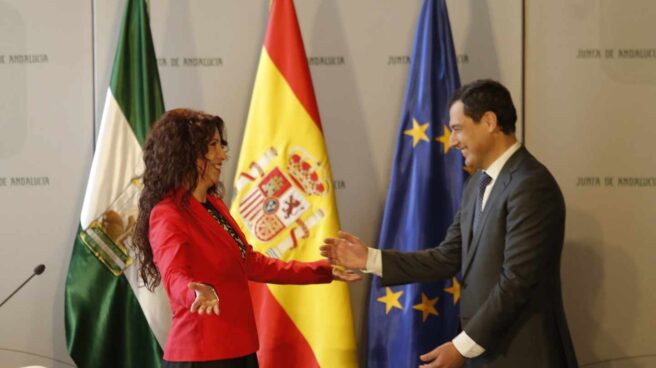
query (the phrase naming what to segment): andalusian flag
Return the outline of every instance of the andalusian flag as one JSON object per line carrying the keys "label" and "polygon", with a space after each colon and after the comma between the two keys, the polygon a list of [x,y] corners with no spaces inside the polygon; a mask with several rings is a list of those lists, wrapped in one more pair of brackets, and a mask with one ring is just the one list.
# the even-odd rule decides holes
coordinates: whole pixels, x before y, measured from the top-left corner
{"label": "andalusian flag", "polygon": [[[314,261],[321,258],[318,249],[324,238],[336,236],[339,226],[330,167],[305,52],[292,0],[272,0],[271,13],[259,64],[235,180],[235,195],[231,211],[256,250],[284,260]],[[333,367],[340,368],[357,366],[349,292],[346,283],[334,282],[323,285],[288,286],[251,283],[251,292],[255,308],[260,342],[259,359],[262,367]]]}
{"label": "andalusian flag", "polygon": [[129,244],[133,227],[137,217],[138,199],[141,186],[137,177],[143,172],[142,147],[149,127],[164,111],[158,71],[149,25],[148,11],[144,0],[128,0],[114,62],[111,82],[107,95],[80,220],[80,228],[75,241],[66,284],[66,334],[69,353],[79,368],[99,368],[103,367],[140,368],[159,367],[165,341],[170,324],[171,314],[166,296],[161,286],[155,293],[148,292],[138,279],[138,268]]}

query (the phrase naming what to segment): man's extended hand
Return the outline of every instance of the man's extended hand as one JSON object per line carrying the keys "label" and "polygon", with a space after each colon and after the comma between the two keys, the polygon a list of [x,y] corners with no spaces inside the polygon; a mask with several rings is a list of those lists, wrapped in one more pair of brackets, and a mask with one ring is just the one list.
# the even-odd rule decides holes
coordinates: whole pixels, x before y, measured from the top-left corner
{"label": "man's extended hand", "polygon": [[341,266],[352,269],[365,269],[367,261],[368,249],[365,243],[355,236],[346,232],[340,231],[337,238],[329,238],[324,240],[324,244],[320,248],[322,256],[326,257],[331,264]]}
{"label": "man's extended hand", "polygon": [[443,344],[431,351],[425,354],[420,356],[420,359],[427,364],[420,365],[420,368],[458,368],[464,366],[464,358],[455,347],[453,343],[449,341],[449,342]]}
{"label": "man's extended hand", "polygon": [[202,283],[192,282],[188,284],[188,288],[194,290],[196,294],[196,297],[190,308],[191,313],[198,313],[199,315],[206,314],[212,314],[219,315],[219,299],[213,287]]}

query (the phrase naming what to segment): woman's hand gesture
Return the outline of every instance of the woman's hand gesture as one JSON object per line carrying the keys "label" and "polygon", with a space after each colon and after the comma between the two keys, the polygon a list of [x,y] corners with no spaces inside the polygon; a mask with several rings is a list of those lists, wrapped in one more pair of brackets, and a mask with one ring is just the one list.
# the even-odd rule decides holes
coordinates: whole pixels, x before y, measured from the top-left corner
{"label": "woman's hand gesture", "polygon": [[362,279],[362,275],[351,270],[333,266],[332,271],[334,281],[335,280],[351,283],[352,282],[360,281]]}
{"label": "woman's hand gesture", "polygon": [[211,285],[194,282],[188,283],[188,288],[194,290],[196,294],[196,298],[192,304],[190,309],[191,313],[198,313],[199,315],[206,314],[210,314],[214,313],[217,317],[220,313],[219,306],[219,298],[214,289]]}

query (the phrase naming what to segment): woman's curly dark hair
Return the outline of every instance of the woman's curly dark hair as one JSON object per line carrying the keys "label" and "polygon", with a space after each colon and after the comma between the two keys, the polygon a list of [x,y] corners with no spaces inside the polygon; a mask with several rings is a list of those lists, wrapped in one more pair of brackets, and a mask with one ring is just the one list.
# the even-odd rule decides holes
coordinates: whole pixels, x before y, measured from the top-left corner
{"label": "woman's curly dark hair", "polygon": [[[227,148],[223,120],[219,117],[187,109],[176,109],[165,112],[151,130],[145,143],[143,155],[145,166],[143,181],[144,187],[139,198],[139,211],[132,240],[137,258],[140,264],[139,273],[147,288],[152,291],[161,282],[161,276],[154,263],[152,249],[149,240],[149,221],[151,212],[156,204],[180,187],[195,188],[200,174],[197,164],[198,157],[204,159],[208,151],[209,143],[218,129],[221,144]],[[223,195],[223,186],[220,182],[218,186],[213,187],[208,191],[219,196]],[[191,192],[187,191],[179,205],[187,206]]]}

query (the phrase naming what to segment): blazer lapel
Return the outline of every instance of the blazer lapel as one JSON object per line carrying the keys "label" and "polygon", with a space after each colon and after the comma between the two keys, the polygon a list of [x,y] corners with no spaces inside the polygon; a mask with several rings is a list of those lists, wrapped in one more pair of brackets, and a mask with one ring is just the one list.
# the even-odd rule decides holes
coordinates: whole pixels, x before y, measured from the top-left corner
{"label": "blazer lapel", "polygon": [[[217,242],[216,246],[224,246],[230,254],[235,256],[241,266],[244,267],[243,262],[239,248],[230,235],[217,221],[202,204],[192,197],[190,199],[190,209],[202,227],[208,230],[210,236],[214,237]],[[239,229],[231,220],[230,215],[226,213],[225,207],[218,203],[218,200],[214,199],[210,194],[206,197],[216,209],[227,219],[229,224],[235,229]],[[247,244],[245,240],[243,244]],[[238,235],[243,235],[238,233]]]}
{"label": "blazer lapel", "polygon": [[249,243],[245,235],[241,230],[241,229],[232,216],[229,209],[226,205],[220,198],[212,196],[208,196],[208,198],[215,207],[224,217],[245,245],[248,246]]}

